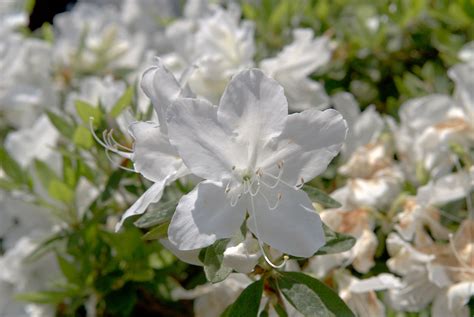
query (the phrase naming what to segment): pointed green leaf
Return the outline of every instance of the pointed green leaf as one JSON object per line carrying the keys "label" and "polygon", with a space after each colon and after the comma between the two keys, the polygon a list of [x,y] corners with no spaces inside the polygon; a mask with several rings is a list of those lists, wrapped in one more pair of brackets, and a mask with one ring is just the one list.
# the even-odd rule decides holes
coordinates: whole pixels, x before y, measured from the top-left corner
{"label": "pointed green leaf", "polygon": [[337,208],[341,207],[341,204],[325,193],[317,188],[308,185],[304,185],[303,190],[307,193],[311,200],[312,200],[322,205],[327,208]]}
{"label": "pointed green leaf", "polygon": [[225,310],[221,317],[239,317],[243,316],[248,317],[257,317],[260,305],[261,297],[262,297],[264,281],[261,279],[254,282],[244,289],[235,302]]}
{"label": "pointed green leaf", "polygon": [[48,193],[50,196],[58,201],[68,204],[72,203],[74,199],[74,192],[65,184],[58,180],[54,179],[49,183],[48,189]]}
{"label": "pointed green leaf", "polygon": [[223,259],[223,254],[230,239],[223,239],[217,241],[212,245],[200,251],[199,257],[200,261],[204,264],[204,270],[206,277],[210,282],[215,283],[219,282],[223,280],[232,272],[232,268],[229,268],[222,265]]}
{"label": "pointed green leaf", "polygon": [[113,107],[110,112],[110,115],[114,118],[118,117],[123,110],[132,103],[133,98],[134,94],[134,86],[132,85],[127,88],[127,89]]}
{"label": "pointed green leaf", "polygon": [[155,227],[146,233],[142,238],[142,239],[147,240],[155,240],[163,238],[167,236],[168,226],[169,228],[169,223],[163,223]]}
{"label": "pointed green leaf", "polygon": [[54,171],[44,162],[39,160],[35,160],[34,163],[35,170],[38,177],[43,187],[48,188],[51,181],[51,180],[55,179],[59,181],[60,181],[58,177]]}
{"label": "pointed green leaf", "polygon": [[335,316],[340,317],[354,317],[354,315],[341,298],[330,288],[320,281],[300,272],[281,272],[276,281],[280,291],[291,304],[300,312],[306,316],[329,317]]}
{"label": "pointed green leaf", "polygon": [[20,166],[10,155],[5,149],[1,148],[0,149],[0,165],[3,170],[8,177],[15,182],[19,184],[23,184],[27,182],[27,176]]}
{"label": "pointed green leaf", "polygon": [[177,200],[172,200],[165,203],[159,203],[156,207],[152,207],[143,215],[136,221],[134,223],[135,226],[139,228],[149,228],[171,220],[172,217],[176,209],[177,204]]}
{"label": "pointed green leaf", "polygon": [[75,265],[72,263],[68,261],[63,257],[58,254],[57,255],[57,261],[61,270],[61,271],[68,281],[74,284],[81,284],[81,279],[79,275],[78,271]]}
{"label": "pointed green leaf", "polygon": [[73,136],[74,132],[74,126],[65,119],[61,117],[61,116],[50,111],[47,111],[48,118],[58,131],[64,136],[70,139]]}
{"label": "pointed green leaf", "polygon": [[90,148],[94,145],[94,141],[91,133],[86,127],[82,126],[78,126],[75,131],[74,133],[73,140],[75,144],[86,149]]}
{"label": "pointed green leaf", "polygon": [[317,251],[315,255],[322,255],[327,254],[338,253],[346,251],[351,249],[354,245],[356,241],[354,237],[333,231],[327,225],[323,224],[324,233],[325,233],[326,244]]}
{"label": "pointed green leaf", "polygon": [[99,122],[101,119],[101,112],[98,106],[95,106],[81,100],[76,100],[75,103],[76,112],[84,123],[88,126],[89,124],[90,118],[94,118],[94,122],[95,121]]}

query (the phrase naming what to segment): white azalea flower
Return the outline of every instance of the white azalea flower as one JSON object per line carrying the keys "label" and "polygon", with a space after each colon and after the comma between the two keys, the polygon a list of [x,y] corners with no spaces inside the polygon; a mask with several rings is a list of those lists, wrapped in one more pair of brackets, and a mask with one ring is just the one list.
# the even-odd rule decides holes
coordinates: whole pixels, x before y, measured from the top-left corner
{"label": "white azalea flower", "polygon": [[131,154],[103,144],[110,150],[124,157],[131,159],[134,163],[134,170],[154,183],[124,214],[115,229],[119,230],[126,218],[144,213],[149,205],[160,200],[165,186],[189,173],[175,148],[170,144],[167,133],[168,128],[165,118],[165,113],[172,102],[180,98],[194,96],[187,86],[182,87],[175,78],[162,63],[160,59],[156,59],[157,64],[146,71],[143,75],[141,85],[145,93],[151,100],[157,114],[159,122],[135,122],[130,125],[129,131],[134,140],[134,146]]}
{"label": "white azalea flower", "polygon": [[259,67],[268,75],[276,80],[284,87],[286,96],[287,96],[290,110],[296,111],[300,111],[315,107],[322,109],[329,107],[329,99],[322,84],[307,78],[314,72],[329,62],[332,52],[328,37],[324,36],[314,38],[314,33],[312,29],[296,29],[292,31],[294,39],[292,43],[284,47],[282,51],[275,57],[262,60]]}
{"label": "white azalea flower", "polygon": [[468,63],[455,65],[447,73],[455,83],[455,92],[453,97],[435,94],[411,100],[402,105],[399,112],[401,121],[400,128],[392,121],[390,125],[393,131],[397,136],[396,140],[399,156],[403,164],[407,177],[417,184],[420,180],[414,178],[418,166],[422,166],[432,178],[438,178],[451,172],[454,164],[449,148],[450,144],[454,143],[463,146],[471,146],[474,140],[474,97],[473,92],[474,82],[472,74],[474,70],[474,64]]}
{"label": "white azalea flower", "polygon": [[9,133],[5,140],[5,147],[13,158],[17,161],[20,166],[25,167],[29,166],[35,158],[36,159],[49,162],[50,167],[55,167],[59,165],[60,157],[54,148],[59,138],[59,133],[50,122],[47,116],[43,114],[36,120],[32,126]]}
{"label": "white azalea flower", "polygon": [[408,197],[403,206],[403,210],[396,215],[395,220],[396,220],[395,229],[404,239],[410,241],[416,238],[417,233],[425,230],[425,226],[429,228],[433,236],[439,239],[447,239],[449,232],[440,223],[440,211],[436,208],[427,204],[421,200],[421,199],[418,195],[415,197]]}
{"label": "white azalea flower", "polygon": [[[253,66],[253,56],[255,52],[254,33],[254,24],[249,21],[241,21],[241,15],[240,8],[235,4],[230,4],[225,10],[221,6],[204,4],[200,1],[196,1],[187,5],[185,18],[175,22],[167,28],[166,34],[175,47],[175,52],[163,57],[164,63],[178,75],[192,66],[196,67],[189,77],[189,85],[196,94],[217,103],[232,75],[243,69]],[[191,15],[189,8],[194,6],[199,7],[198,11]]]}
{"label": "white azalea flower", "polygon": [[29,18],[25,8],[26,0],[18,0],[14,1],[0,1],[0,30],[7,30],[9,31],[21,26],[27,26]]}
{"label": "white azalea flower", "polygon": [[360,108],[352,93],[338,93],[331,97],[335,109],[339,111],[348,123],[348,134],[346,142],[343,147],[342,152],[345,159],[350,158],[353,153],[359,148],[375,142],[381,134],[385,125],[383,119],[373,106],[369,106],[361,113]]}
{"label": "white azalea flower", "polygon": [[248,212],[247,226],[259,240],[282,252],[307,258],[325,243],[319,216],[315,212],[307,195],[296,187],[322,173],[340,148],[347,130],[345,122],[335,110],[311,110],[288,116],[288,106],[282,87],[258,70],[252,69],[238,74],[231,80],[222,97],[218,108],[203,100],[195,99],[178,99],[168,110],[168,132],[171,142],[177,149],[185,164],[193,174],[206,179],[180,200],[168,230],[169,240],[181,250],[192,250],[210,245],[218,239],[231,237],[238,231]]}
{"label": "white azalea flower", "polygon": [[379,209],[386,208],[397,197],[401,190],[403,179],[403,175],[400,169],[393,159],[392,151],[386,141],[381,140],[369,143],[356,149],[346,163],[339,168],[340,173],[349,177],[345,186],[349,189],[347,199],[349,203],[355,206],[367,206]]}
{"label": "white azalea flower", "polygon": [[403,285],[400,280],[391,274],[383,273],[367,279],[359,279],[352,276],[347,272],[343,271],[338,271],[335,276],[338,284],[339,294],[342,298],[356,315],[357,316],[362,316],[381,317],[385,316],[385,306],[377,297],[375,291],[390,289],[400,289]]}
{"label": "white azalea flower", "polygon": [[7,250],[13,247],[20,238],[35,231],[48,231],[52,226],[52,220],[49,216],[48,211],[39,207],[12,197],[3,191],[0,191],[0,237],[2,240],[2,248]]}
{"label": "white azalea flower", "polygon": [[131,34],[120,19],[120,14],[117,8],[112,5],[99,6],[99,5],[80,2],[70,11],[59,14],[55,16],[53,25],[57,34],[54,49],[55,57],[61,65],[85,72],[97,72],[99,68],[115,69],[134,68],[138,66],[143,55],[146,45],[146,39],[144,34]]}
{"label": "white azalea flower", "polygon": [[121,7],[121,14],[122,20],[127,26],[131,33],[146,34],[148,47],[158,50],[158,52],[163,53],[170,49],[171,43],[168,43],[164,33],[163,26],[167,21],[175,17],[178,12],[179,5],[176,1],[170,0],[143,0],[139,1],[131,0],[123,0]]}
{"label": "white azalea flower", "polygon": [[442,286],[431,279],[430,272],[427,266],[435,260],[436,256],[429,250],[425,250],[428,252],[423,252],[403,240],[398,234],[391,232],[386,240],[388,252],[392,257],[387,261],[387,265],[391,272],[395,273],[402,276],[402,281],[406,286],[399,289],[393,289],[388,292],[388,301],[393,308],[400,311],[410,311],[415,312],[423,309],[430,304],[440,291]]}
{"label": "white azalea flower", "polygon": [[56,89],[49,75],[52,70],[51,46],[46,42],[31,38],[24,38],[18,34],[3,32],[0,29],[0,68],[2,71],[0,78],[0,111],[4,116],[8,123],[18,128],[30,126],[39,115],[42,110],[54,108],[57,104],[58,100],[56,93]]}
{"label": "white azalea flower", "polygon": [[[61,275],[59,268],[56,262],[54,254],[49,254],[34,262],[30,262],[26,261],[27,256],[38,247],[38,243],[42,237],[35,234],[29,236],[25,236],[18,240],[14,247],[8,250],[0,259],[0,289],[8,287],[8,296],[13,298],[15,294],[26,292],[33,292],[46,289],[51,286],[54,280],[58,280]],[[0,306],[0,309],[5,309],[6,313],[16,306],[15,311],[21,316],[54,316],[54,307],[51,305],[45,305],[25,304],[15,305],[15,300],[13,300],[5,307]]]}

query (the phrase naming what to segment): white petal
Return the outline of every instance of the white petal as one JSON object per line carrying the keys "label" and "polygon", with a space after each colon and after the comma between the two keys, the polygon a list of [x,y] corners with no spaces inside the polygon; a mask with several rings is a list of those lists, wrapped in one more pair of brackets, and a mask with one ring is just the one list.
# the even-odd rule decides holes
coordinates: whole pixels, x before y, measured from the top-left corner
{"label": "white petal", "polygon": [[[272,194],[267,190],[261,189],[261,194],[253,198],[254,202],[254,211],[250,208],[251,215],[247,221],[248,228],[262,241],[274,248],[282,252],[299,257],[310,257],[325,243],[325,239],[323,231],[320,217],[314,210],[311,202],[305,192],[284,186],[278,186]],[[268,207],[274,207],[278,200],[278,205],[273,211]]]}
{"label": "white petal", "polygon": [[285,129],[277,141],[276,150],[270,146],[266,148],[266,152],[262,157],[263,161],[258,163],[264,170],[276,175],[278,174],[278,162],[283,161],[283,179],[292,185],[295,185],[301,182],[301,177],[306,182],[323,172],[327,167],[329,163],[338,153],[344,141],[347,130],[347,125],[345,121],[337,111],[330,109],[323,111],[310,109],[296,114],[289,115]]}
{"label": "white petal", "polygon": [[200,266],[204,265],[200,262],[199,258],[199,254],[201,250],[201,249],[190,250],[188,251],[184,251],[177,249],[175,245],[171,243],[168,239],[160,239],[160,243],[171,252],[179,259],[184,262],[194,265],[199,266]]}
{"label": "white petal", "polygon": [[334,94],[331,98],[335,109],[340,112],[343,117],[347,122],[349,127],[352,127],[355,123],[359,116],[361,111],[359,106],[353,95],[350,93],[344,92]]}
{"label": "white petal", "polygon": [[453,106],[453,101],[449,96],[438,94],[432,94],[430,95],[409,100],[400,107],[399,114],[402,125],[406,125],[413,132],[422,130],[443,120],[445,120],[449,111]]}
{"label": "white petal", "polygon": [[377,237],[375,235],[371,230],[364,230],[360,236],[357,240],[357,242],[351,250],[352,255],[354,258],[352,264],[355,270],[361,273],[366,273],[375,265],[374,256],[378,243]]}
{"label": "white petal", "polygon": [[249,233],[244,241],[236,245],[232,246],[227,246],[226,250],[225,250],[222,264],[227,267],[230,267],[236,271],[240,273],[250,273],[254,268],[257,264],[261,255],[258,244],[258,241],[254,239],[250,233]]}
{"label": "white petal", "polygon": [[234,76],[225,90],[221,99],[218,114],[219,121],[228,126],[231,130],[237,134],[237,138],[243,142],[248,144],[250,148],[250,156],[262,145],[272,138],[278,136],[283,130],[286,123],[288,112],[288,104],[282,87],[274,80],[266,76],[262,71],[255,69],[249,69],[241,72]]}
{"label": "white petal", "polygon": [[159,58],[156,58],[156,66],[151,67],[144,72],[141,82],[141,86],[146,95],[151,99],[154,107],[158,115],[159,121],[162,127],[163,131],[166,131],[166,112],[169,105],[179,97],[192,97],[192,92],[186,88],[182,89],[180,85],[172,73],[167,69]]}
{"label": "white petal", "polygon": [[134,163],[135,170],[151,181],[155,182],[159,182],[168,177],[176,174],[180,172],[178,176],[183,176],[184,173],[181,173],[184,169],[183,163],[177,151],[170,143],[166,135],[161,131],[159,126],[155,123],[149,122],[134,122],[129,128],[131,134],[135,140],[132,159]]}
{"label": "white petal", "polygon": [[467,192],[469,192],[471,186],[470,181],[470,177],[469,173],[459,172],[443,176],[418,189],[417,198],[420,202],[429,205],[442,205],[448,202],[459,199],[465,196]]}
{"label": "white petal", "polygon": [[474,112],[474,75],[473,77],[474,69],[474,64],[466,64],[459,64],[452,67],[448,72],[448,74],[455,83],[456,84],[455,91],[455,97],[465,109],[470,117]]}
{"label": "white petal", "polygon": [[137,215],[143,214],[151,203],[156,203],[161,199],[166,181],[164,178],[161,182],[157,182],[152,185],[130,208],[124,213],[120,221],[116,226],[116,231],[120,230],[125,220],[130,217]]}
{"label": "white petal", "polygon": [[452,310],[457,310],[466,305],[474,294],[474,282],[470,281],[466,281],[457,284],[449,288],[447,293],[448,301],[448,307]]}
{"label": "white petal", "polygon": [[361,293],[372,291],[378,291],[388,289],[398,289],[404,286],[399,278],[391,274],[383,273],[376,276],[369,278],[355,281],[350,284],[349,288],[350,292]]}
{"label": "white petal", "polygon": [[225,193],[225,189],[217,184],[209,181],[203,181],[196,186],[190,193],[182,197],[177,207],[170,224],[168,232],[169,240],[180,250],[191,250],[205,247],[210,245],[219,239],[228,238],[234,235],[240,227],[244,219],[245,213],[245,208],[238,202],[236,206],[232,207]]}
{"label": "white petal", "polygon": [[23,167],[28,166],[35,158],[44,161],[51,161],[55,154],[54,148],[59,137],[59,133],[51,123],[46,115],[41,115],[34,123],[31,127],[18,130],[8,134],[5,140],[4,146],[16,161]]}
{"label": "white petal", "polygon": [[235,143],[231,138],[231,133],[217,121],[217,109],[206,101],[195,99],[180,99],[171,105],[168,111],[168,125],[170,142],[176,147],[187,167],[195,174],[200,177],[218,182],[224,181],[223,179],[232,177],[232,168],[240,156],[244,154],[242,150],[238,150]]}

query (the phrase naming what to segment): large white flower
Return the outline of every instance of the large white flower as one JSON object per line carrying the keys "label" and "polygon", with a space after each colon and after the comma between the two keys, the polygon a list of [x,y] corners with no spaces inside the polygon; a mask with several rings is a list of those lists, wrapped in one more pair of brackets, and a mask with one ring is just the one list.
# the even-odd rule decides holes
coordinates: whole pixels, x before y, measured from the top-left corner
{"label": "large white flower", "polygon": [[284,87],[289,103],[290,109],[296,111],[304,110],[315,106],[319,109],[327,108],[329,104],[329,99],[321,83],[309,79],[310,75],[323,66],[328,63],[331,57],[331,51],[329,37],[325,36],[315,38],[313,30],[309,29],[295,29],[293,32],[294,39],[292,43],[284,47],[282,51],[275,57],[265,59],[259,64],[265,73],[275,79]]}
{"label": "large white flower", "polygon": [[151,100],[155,109],[159,122],[135,122],[130,125],[129,131],[134,140],[134,145],[132,153],[126,153],[117,149],[106,146],[109,149],[120,155],[131,159],[134,163],[134,170],[142,175],[146,178],[154,183],[125,213],[116,228],[118,230],[126,219],[132,216],[144,213],[150,204],[158,202],[161,198],[165,186],[188,173],[187,169],[184,165],[182,160],[174,147],[170,144],[167,133],[167,124],[164,118],[168,107],[172,102],[177,100],[182,97],[189,97],[193,96],[192,92],[186,86],[179,83],[173,75],[165,68],[160,59],[156,59],[156,65],[145,71],[141,83],[142,88],[145,93]]}
{"label": "large white flower", "polygon": [[185,18],[178,20],[166,29],[167,36],[174,46],[174,52],[163,58],[167,66],[179,73],[191,65],[197,66],[189,79],[190,86],[195,93],[213,102],[217,102],[231,77],[240,70],[253,66],[253,56],[255,52],[254,35],[254,26],[252,22],[241,19],[240,7],[232,3],[224,10],[221,6],[205,4],[201,2],[187,3],[185,10]]}
{"label": "large white flower", "polygon": [[224,92],[218,108],[206,101],[197,99],[179,99],[168,108],[168,134],[171,142],[177,149],[186,166],[196,175],[205,179],[180,200],[168,230],[169,240],[181,250],[191,250],[205,247],[220,239],[233,236],[239,229],[248,213],[247,225],[259,240],[278,250],[296,256],[309,257],[325,243],[319,215],[315,213],[307,194],[297,189],[299,185],[323,172],[331,160],[340,151],[348,126],[336,110],[310,110],[288,116],[288,105],[281,86],[258,70],[252,69],[238,73],[231,81]]}

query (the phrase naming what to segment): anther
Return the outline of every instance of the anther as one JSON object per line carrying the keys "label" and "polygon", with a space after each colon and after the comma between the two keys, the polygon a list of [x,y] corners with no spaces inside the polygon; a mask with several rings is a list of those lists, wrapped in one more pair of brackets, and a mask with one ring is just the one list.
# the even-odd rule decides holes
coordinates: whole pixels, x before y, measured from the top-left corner
{"label": "anther", "polygon": [[296,189],[300,189],[304,186],[305,182],[303,177],[301,177],[300,180],[300,184],[298,184],[294,187],[296,187]]}
{"label": "anther", "polygon": [[277,166],[280,170],[281,169],[283,168],[283,161],[278,161]]}

